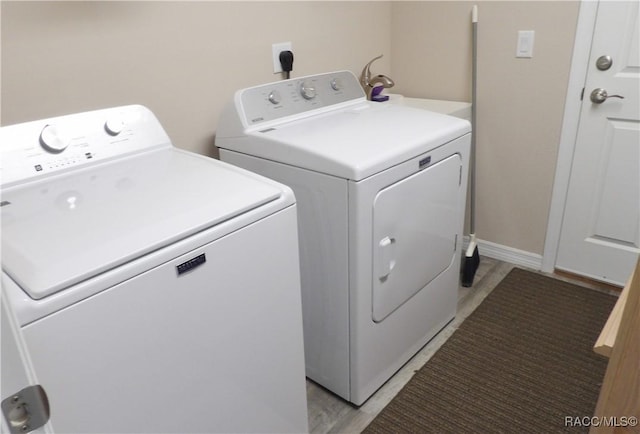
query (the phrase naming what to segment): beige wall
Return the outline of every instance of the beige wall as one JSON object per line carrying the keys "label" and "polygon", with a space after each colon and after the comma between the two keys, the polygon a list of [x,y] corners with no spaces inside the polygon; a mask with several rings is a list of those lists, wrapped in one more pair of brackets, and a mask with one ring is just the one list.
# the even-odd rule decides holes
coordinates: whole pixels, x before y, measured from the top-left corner
{"label": "beige wall", "polygon": [[[292,77],[340,69],[358,70],[376,54],[390,52],[390,3],[386,2],[128,2],[2,2],[2,125],[70,113],[132,103],[145,104],[156,114],[177,146],[215,156],[213,138],[220,110],[237,89],[280,79],[282,75],[273,73],[271,47],[273,43],[292,41],[295,58]],[[390,55],[379,61],[379,67],[389,70]],[[376,22],[375,26],[359,25],[366,22]]]}
{"label": "beige wall", "polygon": [[[443,1],[439,2],[395,2],[392,11],[392,75],[397,84],[396,92],[419,97],[469,101],[471,93],[470,83],[471,65],[471,10],[474,3],[479,8],[478,41],[477,136],[477,201],[476,234],[481,239],[541,255],[543,251],[573,45],[579,7],[577,1],[490,1],[468,2]],[[524,59],[515,57],[518,30],[535,30],[534,58]]]}
{"label": "beige wall", "polygon": [[[387,73],[397,82],[393,92],[410,96],[469,101],[470,95],[471,47],[470,5],[479,4],[478,159],[477,234],[481,239],[538,254],[542,254],[579,2],[478,1],[372,2],[13,2],[1,1],[2,62],[1,125],[133,102],[147,105],[156,113],[177,146],[210,155],[216,155],[213,140],[219,113],[235,89],[280,79],[272,73],[271,43],[292,41],[295,57],[293,77],[346,68],[358,74],[366,62],[379,53],[386,55],[372,66],[373,73]],[[536,30],[534,59],[515,59],[516,30]]]}
{"label": "beige wall", "polygon": [[449,1],[425,1],[421,2],[397,2],[392,5],[392,67],[391,74],[396,83],[395,92],[416,97],[462,101],[470,101],[471,93],[472,39],[471,14],[472,5],[479,2]]}

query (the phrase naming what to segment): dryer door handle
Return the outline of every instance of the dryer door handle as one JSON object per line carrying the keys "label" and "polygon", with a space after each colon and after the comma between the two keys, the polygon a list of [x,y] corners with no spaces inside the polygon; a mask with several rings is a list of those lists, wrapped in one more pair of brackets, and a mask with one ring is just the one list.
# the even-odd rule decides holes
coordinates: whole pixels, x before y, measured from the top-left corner
{"label": "dryer door handle", "polygon": [[395,257],[395,253],[396,239],[386,235],[379,243],[378,249],[379,249],[378,259],[379,257],[378,266],[378,278],[382,281],[386,280],[396,264]]}

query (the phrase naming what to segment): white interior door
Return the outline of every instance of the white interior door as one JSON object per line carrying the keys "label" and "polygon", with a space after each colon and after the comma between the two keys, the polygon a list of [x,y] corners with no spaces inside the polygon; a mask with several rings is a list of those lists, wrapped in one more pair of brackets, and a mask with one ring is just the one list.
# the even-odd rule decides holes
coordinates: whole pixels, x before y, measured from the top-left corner
{"label": "white interior door", "polygon": [[[602,1],[598,7],[573,161],[556,263],[556,268],[617,284],[624,284],[632,270],[640,249],[640,111],[639,90],[640,64],[639,1],[616,2]],[[593,96],[599,88],[605,91]],[[611,64],[607,67],[607,59],[609,55]]]}

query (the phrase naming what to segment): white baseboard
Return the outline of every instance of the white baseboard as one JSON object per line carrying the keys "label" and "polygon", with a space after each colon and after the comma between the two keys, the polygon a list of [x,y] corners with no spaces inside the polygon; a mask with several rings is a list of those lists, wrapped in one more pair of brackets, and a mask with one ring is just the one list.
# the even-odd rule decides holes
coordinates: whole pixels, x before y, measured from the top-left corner
{"label": "white baseboard", "polygon": [[[485,256],[535,270],[541,270],[542,266],[542,255],[537,254],[483,240],[477,239],[478,250],[481,256]],[[469,242],[469,237],[465,235],[463,252],[465,252]]]}

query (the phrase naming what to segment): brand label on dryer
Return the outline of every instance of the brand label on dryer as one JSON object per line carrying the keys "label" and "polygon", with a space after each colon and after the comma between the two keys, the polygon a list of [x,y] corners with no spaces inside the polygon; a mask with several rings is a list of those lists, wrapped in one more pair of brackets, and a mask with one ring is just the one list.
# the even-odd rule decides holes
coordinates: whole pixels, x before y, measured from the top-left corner
{"label": "brand label on dryer", "polygon": [[183,263],[176,266],[177,271],[179,275],[189,271],[205,263],[206,261],[206,257],[204,253],[197,256]]}
{"label": "brand label on dryer", "polygon": [[430,164],[431,162],[431,156],[427,156],[419,161],[419,169],[421,169]]}

